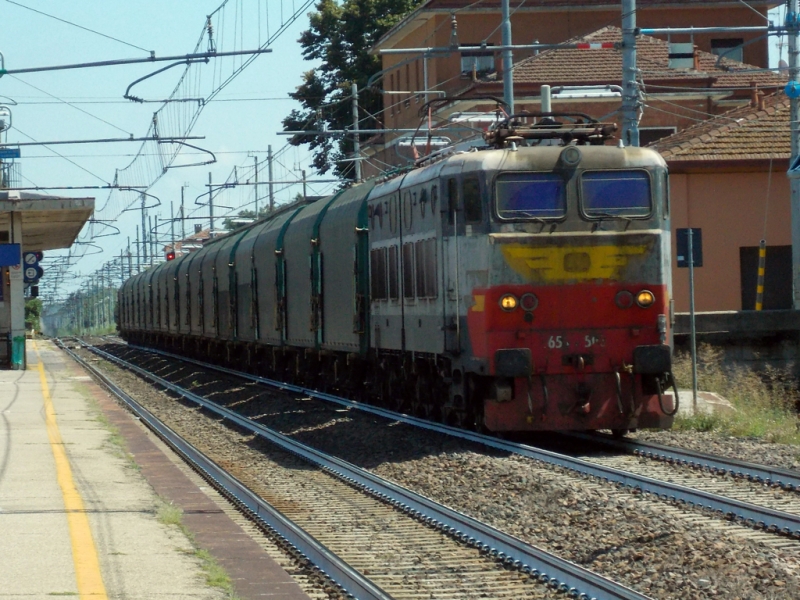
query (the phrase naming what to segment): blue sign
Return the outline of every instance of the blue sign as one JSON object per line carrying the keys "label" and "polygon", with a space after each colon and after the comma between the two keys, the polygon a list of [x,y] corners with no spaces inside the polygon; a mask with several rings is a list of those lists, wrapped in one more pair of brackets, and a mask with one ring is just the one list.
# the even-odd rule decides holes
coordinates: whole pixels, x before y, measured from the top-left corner
{"label": "blue sign", "polygon": [[[678,228],[676,231],[676,246],[677,266],[680,268],[688,268],[689,264],[688,239],[688,228]],[[702,237],[702,230],[699,228],[692,228],[692,249],[693,267],[703,267]]]}
{"label": "blue sign", "polygon": [[0,266],[15,266],[21,264],[21,244],[0,244]]}
{"label": "blue sign", "polygon": [[25,283],[33,283],[37,282],[43,276],[43,270],[40,266],[36,265],[34,266],[26,266],[23,272],[24,280]]}
{"label": "blue sign", "polygon": [[20,158],[20,148],[15,148],[4,147],[0,149],[0,159],[16,159]]}

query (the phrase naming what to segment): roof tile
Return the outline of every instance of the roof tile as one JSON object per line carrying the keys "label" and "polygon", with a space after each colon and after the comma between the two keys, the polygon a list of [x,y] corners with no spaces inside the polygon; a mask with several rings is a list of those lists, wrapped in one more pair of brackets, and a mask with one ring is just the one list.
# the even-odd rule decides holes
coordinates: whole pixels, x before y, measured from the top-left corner
{"label": "roof tile", "polygon": [[660,152],[668,162],[687,160],[713,161],[739,159],[786,159],[790,157],[791,150],[789,118],[789,101],[782,91],[764,98],[765,110],[759,110],[751,106],[738,108],[688,128],[671,136],[664,138],[649,146]]}

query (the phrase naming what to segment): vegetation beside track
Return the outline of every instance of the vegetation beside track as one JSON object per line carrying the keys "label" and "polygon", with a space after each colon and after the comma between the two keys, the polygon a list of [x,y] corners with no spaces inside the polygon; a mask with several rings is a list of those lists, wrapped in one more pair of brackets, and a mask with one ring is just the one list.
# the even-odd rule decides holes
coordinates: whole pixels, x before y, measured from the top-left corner
{"label": "vegetation beside track", "polygon": [[192,532],[183,524],[183,510],[161,497],[157,513],[158,521],[165,525],[177,527],[193,546],[190,553],[200,561],[207,585],[221,589],[224,593],[225,600],[241,600],[236,594],[232,582],[228,573],[207,550],[199,547]]}
{"label": "vegetation beside track", "polygon": [[[800,387],[790,369],[777,369],[769,366],[763,371],[757,371],[750,367],[724,365],[721,350],[703,344],[698,350],[697,373],[699,390],[714,392],[729,400],[735,410],[728,413],[701,414],[690,417],[677,417],[674,426],[676,430],[714,431],[729,436],[760,439],[769,442],[800,445],[800,420],[797,415],[800,404]],[[682,390],[691,389],[692,383],[691,360],[687,353],[678,353],[675,358],[673,369],[678,388]]]}

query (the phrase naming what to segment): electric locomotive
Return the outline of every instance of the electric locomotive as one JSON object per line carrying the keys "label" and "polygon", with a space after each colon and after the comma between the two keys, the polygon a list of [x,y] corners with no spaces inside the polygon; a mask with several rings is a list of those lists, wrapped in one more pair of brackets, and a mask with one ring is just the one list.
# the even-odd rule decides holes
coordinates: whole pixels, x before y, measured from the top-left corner
{"label": "electric locomotive", "polygon": [[619,432],[640,427],[670,427],[675,408],[663,392],[672,382],[669,204],[666,163],[649,149],[604,145],[615,126],[587,121],[559,123],[549,118],[528,127],[511,117],[487,134],[485,148],[427,158],[412,170],[384,180],[367,182],[314,202],[294,204],[246,228],[207,243],[202,250],[132,277],[120,290],[120,330],[125,339],[214,360],[313,387],[319,387],[428,418],[495,431],[578,430],[610,429]]}

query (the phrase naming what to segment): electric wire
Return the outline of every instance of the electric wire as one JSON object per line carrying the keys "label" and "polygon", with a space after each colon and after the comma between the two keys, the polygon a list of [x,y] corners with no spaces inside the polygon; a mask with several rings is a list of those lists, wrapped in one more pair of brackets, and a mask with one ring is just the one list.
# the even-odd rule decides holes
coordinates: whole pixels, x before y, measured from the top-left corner
{"label": "electric wire", "polygon": [[82,113],[115,129],[124,133],[129,136],[133,137],[133,133],[129,132],[122,128],[77,106],[72,103],[46,91],[14,75],[7,75],[7,76],[48,96],[54,99],[59,103],[66,105]]}
{"label": "electric wire", "polygon": [[152,53],[152,51],[109,35],[97,31],[61,18],[33,8],[12,0],[5,0],[6,2],[30,11],[55,20],[75,27],[80,29],[120,43],[147,53]]}

